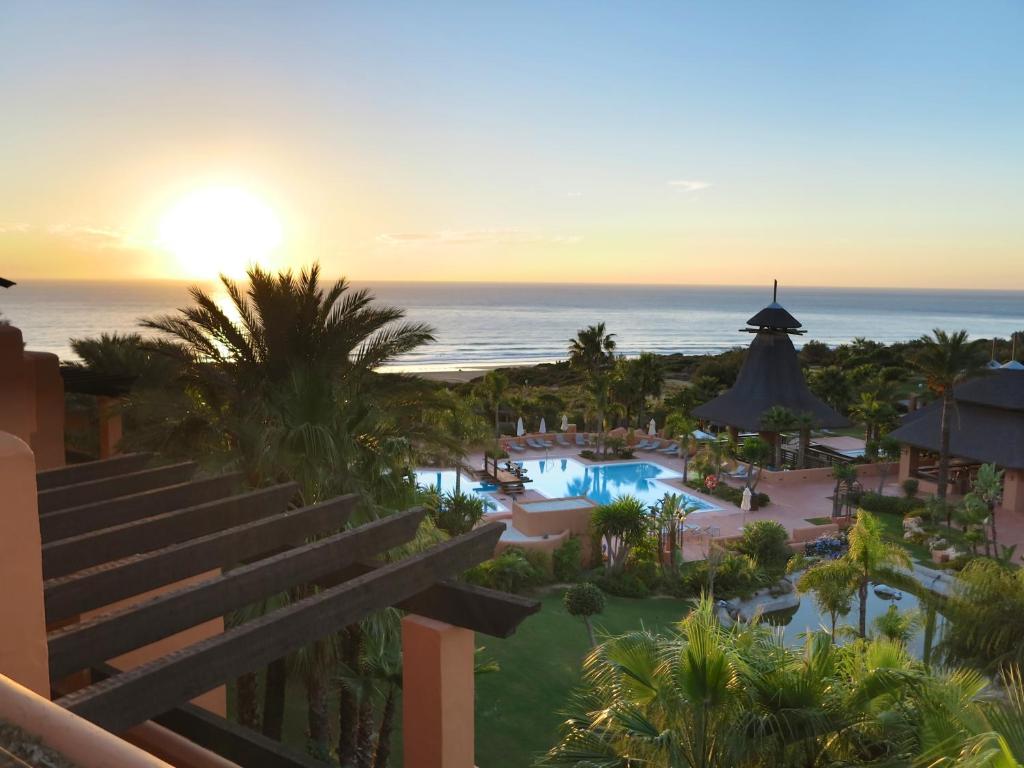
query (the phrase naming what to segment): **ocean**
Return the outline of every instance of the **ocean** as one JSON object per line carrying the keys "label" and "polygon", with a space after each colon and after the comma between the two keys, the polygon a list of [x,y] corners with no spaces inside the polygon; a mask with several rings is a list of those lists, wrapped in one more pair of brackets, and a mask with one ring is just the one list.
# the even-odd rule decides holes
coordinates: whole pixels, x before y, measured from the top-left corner
{"label": "ocean", "polygon": [[[436,329],[437,342],[402,359],[397,367],[409,371],[446,371],[484,369],[500,365],[525,365],[564,359],[569,339],[582,327],[603,320],[616,337],[618,351],[631,356],[643,351],[691,354],[717,352],[749,343],[749,336],[738,331],[749,317],[771,301],[771,287],[637,286],[589,285],[377,282],[369,285],[381,301],[405,308],[409,319],[428,323]],[[808,333],[796,343],[813,338],[834,346],[860,336],[886,343],[915,338],[936,328],[965,329],[974,337],[1005,337],[1024,328],[1024,291],[960,291],[799,288],[780,287],[779,300],[801,322]],[[21,328],[28,348],[53,352],[65,359],[73,358],[68,339],[137,330],[139,318],[169,312],[188,303],[185,282],[89,282],[26,280],[7,290],[0,290],[0,316]]]}

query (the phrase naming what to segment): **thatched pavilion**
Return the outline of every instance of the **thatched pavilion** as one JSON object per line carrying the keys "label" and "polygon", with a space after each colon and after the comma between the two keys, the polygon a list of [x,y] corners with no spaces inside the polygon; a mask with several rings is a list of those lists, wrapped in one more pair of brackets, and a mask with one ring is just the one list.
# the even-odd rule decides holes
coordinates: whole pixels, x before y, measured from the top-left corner
{"label": "thatched pavilion", "polygon": [[[1005,470],[1002,508],[1024,516],[1024,370],[1002,367],[965,382],[954,388],[954,408],[950,417],[950,451],[953,457],[950,492],[963,493],[968,489],[975,469],[980,463],[992,463]],[[900,465],[900,481],[913,477],[918,479],[922,490],[935,491],[937,474],[935,465],[940,446],[942,405],[938,400],[905,416],[900,426],[889,434],[903,444]]]}
{"label": "thatched pavilion", "polygon": [[748,320],[747,327],[740,330],[754,336],[734,386],[718,397],[693,409],[693,416],[705,421],[727,426],[733,431],[767,432],[764,428],[763,419],[765,412],[775,406],[781,406],[796,414],[810,414],[816,427],[840,427],[849,424],[846,419],[813,394],[807,387],[791,336],[803,334],[801,323],[777,302],[777,281],[772,302]]}

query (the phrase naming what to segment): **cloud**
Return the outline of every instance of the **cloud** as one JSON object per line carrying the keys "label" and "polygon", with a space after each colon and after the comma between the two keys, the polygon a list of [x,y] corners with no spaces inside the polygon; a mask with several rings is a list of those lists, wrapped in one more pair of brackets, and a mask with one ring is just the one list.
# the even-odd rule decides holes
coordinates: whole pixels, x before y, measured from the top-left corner
{"label": "cloud", "polygon": [[396,246],[416,244],[439,245],[508,244],[552,243],[557,244],[574,244],[580,242],[581,237],[573,235],[555,235],[512,229],[482,229],[480,230],[446,230],[434,232],[386,233],[378,235],[376,240],[384,244]]}
{"label": "cloud", "polygon": [[566,196],[570,198],[578,198],[583,196],[583,193],[578,191],[571,191],[566,193]]}
{"label": "cloud", "polygon": [[0,222],[0,234],[7,234],[26,233],[31,230],[31,226],[25,223],[9,222]]}
{"label": "cloud", "polygon": [[47,228],[48,234],[60,237],[65,237],[99,250],[109,250],[136,249],[144,246],[137,242],[120,230],[116,229],[83,225],[57,224]]}
{"label": "cloud", "polygon": [[668,186],[686,193],[690,193],[700,191],[711,187],[711,183],[700,180],[690,180],[680,179],[678,180],[671,180],[667,182]]}

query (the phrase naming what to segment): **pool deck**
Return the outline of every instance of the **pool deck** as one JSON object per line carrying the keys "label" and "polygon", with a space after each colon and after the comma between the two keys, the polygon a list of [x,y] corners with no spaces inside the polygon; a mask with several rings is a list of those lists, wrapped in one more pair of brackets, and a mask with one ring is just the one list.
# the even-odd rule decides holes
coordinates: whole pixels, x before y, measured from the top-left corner
{"label": "pool deck", "polygon": [[[831,516],[834,481],[829,477],[781,479],[786,482],[774,482],[769,472],[756,489],[769,495],[772,503],[756,511],[745,512],[727,502],[685,486],[681,477],[658,479],[669,486],[706,501],[720,509],[695,512],[688,517],[688,522],[714,531],[714,537],[686,537],[682,546],[685,560],[704,559],[710,539],[737,537],[745,524],[758,520],[773,520],[783,525],[792,536],[794,530],[814,526],[810,519]],[[1016,561],[1024,561],[1024,516],[1000,515],[998,521],[1000,545],[1018,545]],[[571,458],[585,465],[612,463],[585,459],[579,455],[579,447],[555,446],[547,451],[531,450],[513,455],[512,460]],[[638,451],[632,460],[649,462],[676,472],[682,471],[681,460],[656,453]],[[892,472],[882,491],[887,495],[902,495],[896,472]],[[522,502],[548,498],[526,486],[528,490],[513,497]],[[469,455],[466,464],[472,467],[482,467],[483,454]],[[513,498],[496,492],[496,499],[510,509]],[[743,481],[724,478],[732,486],[742,488]],[[877,490],[877,483],[872,478],[870,490]]]}
{"label": "pool deck", "polygon": [[[745,512],[725,501],[685,486],[681,477],[658,479],[669,486],[701,499],[719,508],[695,512],[688,517],[689,523],[714,531],[712,536],[684,536],[683,555],[685,560],[698,560],[706,557],[709,541],[739,536],[744,525],[755,520],[773,520],[783,524],[792,535],[793,530],[812,526],[810,518],[830,516],[832,507],[831,497],[833,488],[832,481],[804,481],[773,486],[766,480],[757,487],[770,495],[771,503],[758,511]],[[587,460],[579,455],[579,448],[556,446],[547,451],[531,450],[514,455],[511,460],[571,458],[585,465],[603,464],[612,462]],[[682,471],[681,461],[657,453],[638,451],[632,460],[652,463],[677,473]],[[499,492],[492,495],[504,506],[511,508],[512,501],[536,501],[548,498],[528,487],[526,491],[513,497]],[[467,466],[483,467],[483,454],[471,454],[467,459]],[[732,485],[742,488],[742,482],[726,479]]]}

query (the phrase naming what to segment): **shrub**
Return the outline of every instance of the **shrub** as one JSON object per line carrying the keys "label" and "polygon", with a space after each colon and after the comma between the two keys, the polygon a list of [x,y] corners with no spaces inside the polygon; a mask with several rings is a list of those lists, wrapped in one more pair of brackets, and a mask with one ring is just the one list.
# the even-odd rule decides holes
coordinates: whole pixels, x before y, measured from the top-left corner
{"label": "shrub", "polygon": [[562,582],[579,580],[582,570],[581,554],[582,550],[580,538],[572,537],[554,551],[552,557],[553,570],[555,579]]}
{"label": "shrub", "polygon": [[[775,580],[748,555],[727,554],[722,560],[715,573],[715,599],[727,599],[735,597],[748,597],[761,588],[771,585]],[[680,597],[693,597],[707,591],[709,582],[708,561],[686,563],[680,574],[679,579],[669,585],[669,592]]]}
{"label": "shrub", "polygon": [[768,520],[757,520],[744,526],[741,539],[733,547],[740,553],[750,556],[762,568],[769,572],[781,574],[792,553],[787,543],[789,537],[786,528],[776,521]]}
{"label": "shrub", "polygon": [[545,551],[534,549],[523,549],[523,554],[529,563],[543,575],[542,581],[549,581],[553,570],[553,563],[552,556]]}
{"label": "shrub", "polygon": [[911,499],[915,498],[918,492],[919,486],[919,479],[910,477],[904,480],[901,485],[904,494],[906,498]]}
{"label": "shrub", "polygon": [[605,609],[605,594],[594,584],[585,582],[571,586],[564,594],[563,601],[567,611],[570,615],[578,617],[587,617],[599,614]]}
{"label": "shrub", "polygon": [[591,646],[597,645],[589,617],[602,613],[605,605],[605,597],[601,590],[595,585],[591,583],[581,583],[574,585],[568,589],[563,597],[563,602],[568,613],[573,616],[582,618],[586,628]]}
{"label": "shrub", "polygon": [[924,504],[921,500],[913,497],[905,497],[887,496],[872,492],[865,492],[859,497],[858,504],[861,509],[878,514],[888,514],[904,516],[909,513],[918,511]]}
{"label": "shrub", "polygon": [[471,530],[483,517],[490,503],[481,497],[461,492],[427,495],[425,502],[429,516],[438,528],[453,536],[464,534]]}
{"label": "shrub", "polygon": [[471,584],[513,593],[519,593],[531,588],[538,586],[546,581],[546,573],[535,565],[521,548],[510,547],[498,556],[471,569],[464,574],[464,579]]}
{"label": "shrub", "polygon": [[650,589],[635,573],[627,572],[612,574],[606,574],[599,576],[595,583],[600,589],[609,594],[629,598],[644,598],[650,595]]}

